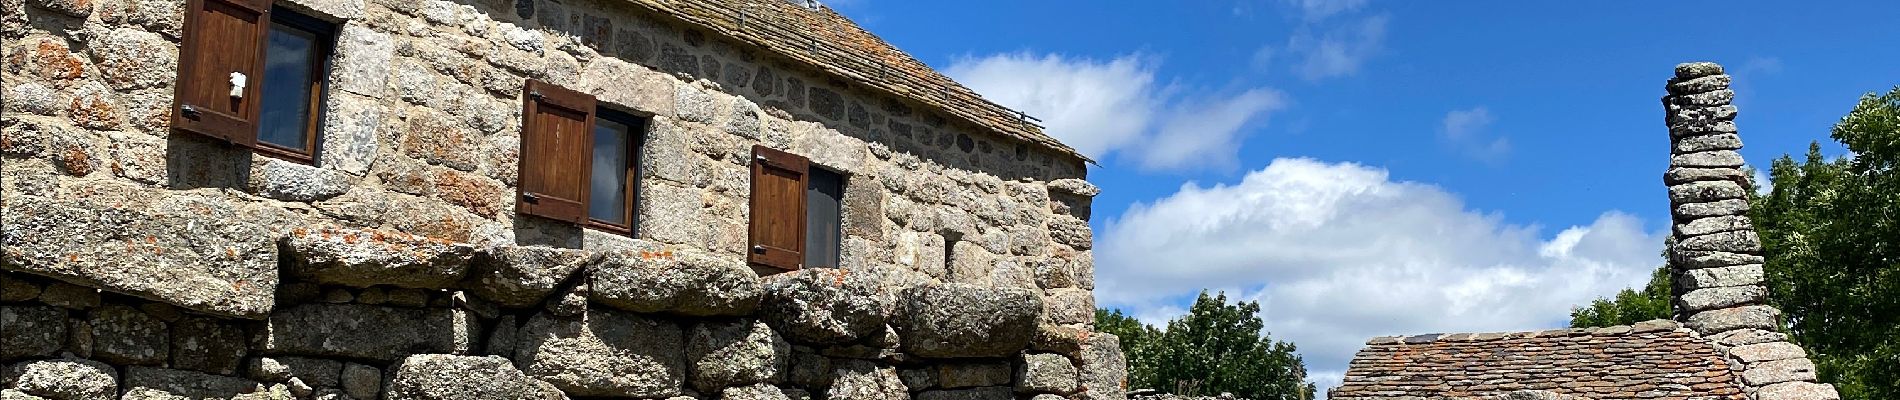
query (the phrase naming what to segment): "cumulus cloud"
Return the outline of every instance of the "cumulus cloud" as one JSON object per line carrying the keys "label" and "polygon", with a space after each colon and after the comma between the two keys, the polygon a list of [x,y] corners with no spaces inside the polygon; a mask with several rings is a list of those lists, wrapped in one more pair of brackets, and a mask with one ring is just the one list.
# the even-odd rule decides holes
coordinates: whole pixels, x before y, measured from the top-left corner
{"label": "cumulus cloud", "polygon": [[1303,28],[1290,37],[1286,46],[1287,52],[1297,60],[1293,66],[1293,71],[1302,78],[1311,81],[1352,75],[1358,72],[1365,62],[1382,51],[1389,17],[1385,15],[1377,15],[1330,26],[1313,26]]}
{"label": "cumulus cloud", "polygon": [[1486,134],[1488,129],[1495,119],[1486,107],[1481,106],[1463,110],[1454,110],[1447,113],[1440,128],[1441,138],[1447,143],[1466,155],[1479,160],[1489,162],[1499,162],[1510,152],[1510,144],[1507,137],[1500,136],[1492,137]]}
{"label": "cumulus cloud", "polygon": [[1336,384],[1352,354],[1370,337],[1393,334],[1540,329],[1565,324],[1570,306],[1646,281],[1658,261],[1661,233],[1644,232],[1641,221],[1630,215],[1609,210],[1587,225],[1568,227],[1545,239],[1539,227],[1511,224],[1497,214],[1468,209],[1457,196],[1430,184],[1390,180],[1386,170],[1349,163],[1329,163],[1308,159],[1278,159],[1236,183],[1205,186],[1190,182],[1168,197],[1135,205],[1106,224],[1096,246],[1098,301],[1153,322],[1179,315],[1181,302],[1206,287],[1262,302],[1262,316],[1272,336],[1297,343],[1316,381],[1327,386]]}
{"label": "cumulus cloud", "polygon": [[1238,143],[1245,129],[1285,106],[1285,95],[1270,88],[1257,88],[1237,93],[1208,92],[1157,83],[1156,73],[1160,60],[1140,55],[1128,55],[1105,61],[1052,54],[1009,53],[956,60],[945,72],[990,100],[1026,112],[1042,120],[1047,133],[1094,158],[1103,159],[1110,154],[1119,154],[1150,170],[1177,170],[1233,166],[1238,160]]}

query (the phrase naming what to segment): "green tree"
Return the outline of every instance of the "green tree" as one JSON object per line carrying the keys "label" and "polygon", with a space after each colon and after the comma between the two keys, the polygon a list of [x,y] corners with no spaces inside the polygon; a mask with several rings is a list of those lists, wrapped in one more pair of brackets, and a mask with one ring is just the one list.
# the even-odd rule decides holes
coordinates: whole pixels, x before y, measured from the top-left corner
{"label": "green tree", "polygon": [[1819,144],[1811,144],[1803,162],[1784,155],[1770,164],[1771,191],[1752,199],[1752,216],[1760,232],[1768,260],[1764,267],[1773,303],[1785,312],[1788,333],[1810,352],[1822,380],[1836,384],[1845,399],[1900,399],[1900,167],[1900,87],[1886,93],[1866,95],[1832,130],[1832,137],[1853,153],[1853,157],[1829,159],[1821,154]]}
{"label": "green tree", "polygon": [[1620,325],[1629,325],[1639,322],[1657,319],[1667,319],[1671,317],[1672,286],[1670,280],[1671,274],[1666,264],[1654,270],[1650,281],[1639,291],[1629,288],[1624,289],[1611,298],[1598,298],[1587,307],[1572,307],[1570,326],[1574,328],[1601,327]]}
{"label": "green tree", "polygon": [[1263,400],[1279,399],[1296,400],[1313,399],[1315,386],[1306,382],[1305,367],[1293,344],[1274,340],[1263,333],[1264,322],[1258,317],[1259,303],[1242,301],[1230,304],[1224,293],[1211,296],[1202,292],[1186,316],[1170,321],[1164,330],[1144,325],[1118,311],[1098,310],[1097,328],[1120,337],[1129,359],[1131,387],[1156,389],[1180,395],[1215,395],[1226,392],[1242,397]]}

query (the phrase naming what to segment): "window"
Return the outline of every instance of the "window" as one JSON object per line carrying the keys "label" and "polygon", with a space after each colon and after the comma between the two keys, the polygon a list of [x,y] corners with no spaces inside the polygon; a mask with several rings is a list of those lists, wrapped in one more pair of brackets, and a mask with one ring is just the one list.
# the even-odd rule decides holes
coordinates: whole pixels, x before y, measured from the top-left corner
{"label": "window", "polygon": [[841,238],[841,204],[845,179],[841,174],[820,168],[809,168],[810,176],[806,191],[806,252],[804,252],[804,265],[811,267],[838,267]]}
{"label": "window", "polygon": [[813,168],[805,157],[756,145],[753,149],[749,263],[782,270],[793,270],[809,267],[834,267],[838,266],[841,234],[841,203],[846,176],[820,168]]}
{"label": "window", "polygon": [[317,130],[335,29],[333,25],[288,9],[271,6],[270,0],[189,0],[172,116],[173,128],[255,148],[264,153],[305,163],[311,162],[317,143]]}
{"label": "window", "polygon": [[330,24],[277,7],[272,13],[272,24],[269,34],[262,85],[263,95],[258,141],[265,149],[308,160],[316,145],[317,129],[323,95],[330,40],[334,33]]}
{"label": "window", "polygon": [[539,81],[529,80],[524,91],[524,115],[518,188],[517,213],[533,215],[631,235],[636,224],[638,151],[644,140],[645,119],[626,113],[600,107],[593,96]]}
{"label": "window", "polygon": [[630,234],[635,225],[636,213],[634,209],[637,177],[638,153],[644,125],[641,119],[628,114],[606,109],[597,109],[594,125],[588,215],[591,223],[603,228]]}

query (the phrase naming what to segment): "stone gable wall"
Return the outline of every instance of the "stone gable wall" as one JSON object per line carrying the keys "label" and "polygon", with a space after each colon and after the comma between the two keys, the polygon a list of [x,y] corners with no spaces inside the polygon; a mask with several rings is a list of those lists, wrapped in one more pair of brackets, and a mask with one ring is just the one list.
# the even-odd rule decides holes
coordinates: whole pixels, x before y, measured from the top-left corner
{"label": "stone gable wall", "polygon": [[[132,398],[185,393],[306,398],[552,398],[565,397],[882,398],[907,393],[922,398],[1119,398],[1122,366],[1113,336],[1092,333],[1091,186],[1082,160],[1038,146],[1021,144],[902,99],[879,96],[853,83],[618,2],[587,0],[279,0],[339,26],[315,165],[287,162],[170,129],[168,124],[185,0],[0,0],[0,309],[0,370],[6,373],[0,396],[69,397],[69,388]],[[652,116],[641,158],[637,233],[631,238],[514,214],[522,84],[534,78],[595,95],[604,106]],[[761,277],[745,265],[749,148],[755,144],[786,150],[847,175],[840,267]]]}

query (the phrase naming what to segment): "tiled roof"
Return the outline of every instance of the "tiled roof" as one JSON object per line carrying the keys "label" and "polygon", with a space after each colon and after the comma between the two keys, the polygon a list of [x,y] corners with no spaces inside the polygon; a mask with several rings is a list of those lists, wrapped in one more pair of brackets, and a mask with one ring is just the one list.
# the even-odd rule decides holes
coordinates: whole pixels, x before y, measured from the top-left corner
{"label": "tiled roof", "polygon": [[1709,343],[1671,321],[1657,320],[1630,326],[1581,329],[1563,329],[1537,332],[1444,334],[1374,338],[1354,357],[1341,385],[1330,392],[1331,400],[1464,398],[1489,396],[1527,390],[1544,391],[1590,399],[1745,399],[1737,379],[1724,358]]}
{"label": "tiled roof", "polygon": [[814,9],[783,0],[629,0],[634,3],[743,42],[760,47],[850,81],[859,82],[873,89],[920,103],[943,113],[1011,138],[1084,160],[1088,159],[1072,148],[1044,134],[1039,126],[1025,120],[1022,114],[986,99],[858,26],[846,17],[824,6]]}

